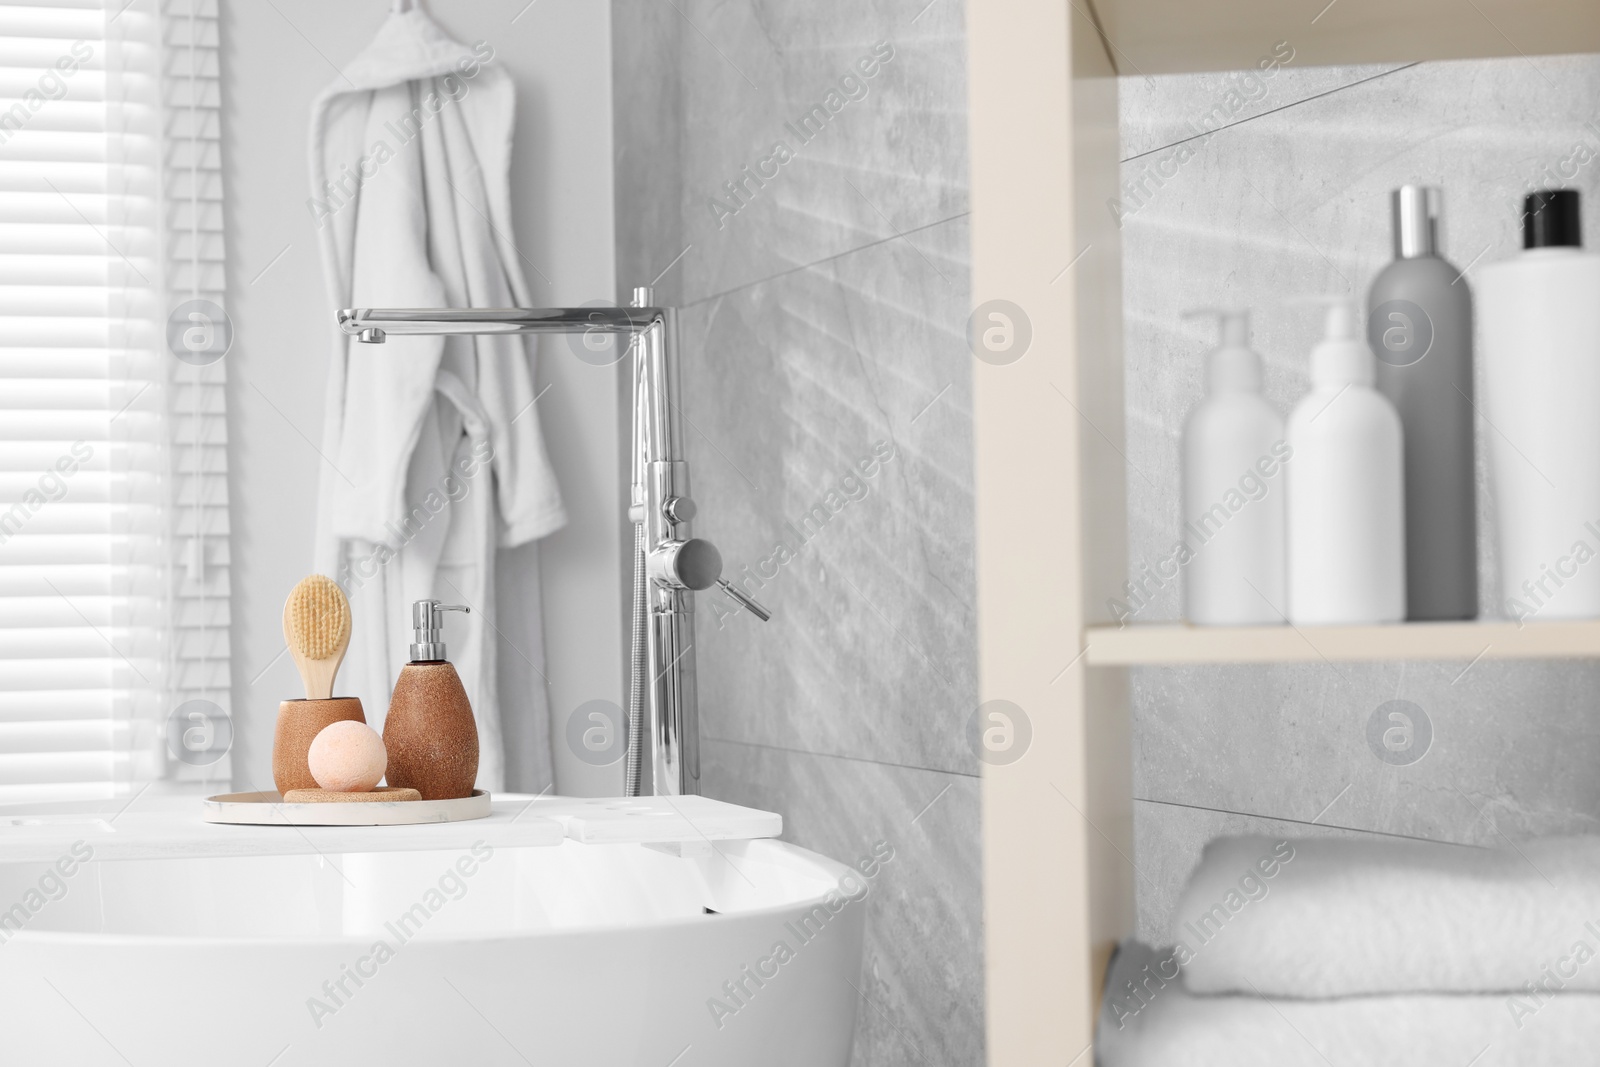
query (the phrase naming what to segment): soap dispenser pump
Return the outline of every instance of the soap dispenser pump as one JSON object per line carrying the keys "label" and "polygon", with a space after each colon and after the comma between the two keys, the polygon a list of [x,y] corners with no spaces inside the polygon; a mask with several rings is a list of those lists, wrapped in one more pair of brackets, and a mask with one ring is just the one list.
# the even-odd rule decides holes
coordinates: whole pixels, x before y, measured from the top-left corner
{"label": "soap dispenser pump", "polygon": [[387,785],[418,790],[424,800],[465,798],[473,794],[479,761],[479,740],[471,706],[455,667],[446,660],[446,647],[443,641],[443,611],[469,612],[469,608],[428,599],[416,601],[412,608],[414,639],[410,646],[410,661],[402,670],[394,688],[382,735],[388,755]]}
{"label": "soap dispenser pump", "polygon": [[1375,389],[1375,356],[1358,331],[1354,297],[1337,295],[1306,300],[1326,306],[1325,335],[1310,354],[1311,390],[1296,406],[1288,421],[1288,440],[1294,455],[1288,466],[1288,509],[1289,619],[1296,624],[1369,624],[1401,621],[1406,613],[1403,447],[1402,425],[1393,404]]}
{"label": "soap dispenser pump", "polygon": [[1184,318],[1211,317],[1217,321],[1219,341],[1206,358],[1207,395],[1187,413],[1182,438],[1183,529],[1177,555],[1184,574],[1184,613],[1189,622],[1204,625],[1281,624],[1285,581],[1285,498],[1281,468],[1288,456],[1283,417],[1261,396],[1263,360],[1249,345],[1249,310],[1203,308],[1184,312]]}

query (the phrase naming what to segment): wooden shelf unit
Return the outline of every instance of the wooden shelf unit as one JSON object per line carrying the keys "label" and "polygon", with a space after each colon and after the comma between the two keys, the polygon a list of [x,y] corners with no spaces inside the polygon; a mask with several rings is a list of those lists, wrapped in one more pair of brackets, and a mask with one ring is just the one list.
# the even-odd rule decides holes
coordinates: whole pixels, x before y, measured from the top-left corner
{"label": "wooden shelf unit", "polygon": [[[1180,626],[1113,627],[1103,608],[1126,573],[1125,461],[1116,443],[1124,436],[1120,235],[1105,206],[1120,186],[1117,76],[1247,68],[1280,40],[1294,45],[1297,65],[1600,52],[1600,4],[1593,0],[983,0],[967,4],[973,306],[1001,299],[1024,310],[1032,342],[1022,357],[1003,365],[973,362],[980,700],[1011,700],[1029,715],[1031,746],[1015,763],[982,766],[988,1063],[995,1067],[1087,1064],[1105,963],[1134,918],[1131,780],[1127,667],[1142,664],[1193,664],[1600,656],[1600,623],[1412,624],[1384,627],[1202,629]],[[1088,669],[1061,673],[1076,649]]]}
{"label": "wooden shelf unit", "polygon": [[1600,620],[1561,622],[1451,622],[1356,626],[1302,626],[1199,627],[1186,624],[1088,627],[1085,661],[1093,667],[1429,660],[1600,658]]}

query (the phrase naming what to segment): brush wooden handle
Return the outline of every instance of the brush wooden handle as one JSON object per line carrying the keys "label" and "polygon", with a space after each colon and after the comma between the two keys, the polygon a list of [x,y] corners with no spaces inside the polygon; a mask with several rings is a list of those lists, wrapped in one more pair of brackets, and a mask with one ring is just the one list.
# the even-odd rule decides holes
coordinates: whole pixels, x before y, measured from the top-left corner
{"label": "brush wooden handle", "polygon": [[[341,593],[330,581],[323,579],[337,594],[336,608],[329,608],[324,600],[323,611],[338,611],[339,619],[312,619],[320,633],[331,635],[331,642],[324,640],[322,648],[309,645],[304,634],[296,635],[295,608],[311,595],[307,588],[308,579],[297,585],[286,600],[284,608],[283,627],[285,641],[303,681],[307,700],[331,699],[335,677],[348,649],[350,634],[349,608]],[[309,652],[320,652],[324,654],[314,658]]]}

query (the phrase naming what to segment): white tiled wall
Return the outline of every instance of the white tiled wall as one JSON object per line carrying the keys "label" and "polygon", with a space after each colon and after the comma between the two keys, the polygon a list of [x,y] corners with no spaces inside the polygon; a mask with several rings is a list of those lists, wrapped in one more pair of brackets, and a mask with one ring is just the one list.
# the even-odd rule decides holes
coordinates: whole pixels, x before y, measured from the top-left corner
{"label": "white tiled wall", "polygon": [[[775,612],[770,624],[728,614],[717,598],[701,597],[697,635],[706,793],[784,813],[787,838],[850,863],[883,840],[896,851],[872,893],[853,1062],[863,1065],[983,1062],[982,932],[977,761],[965,738],[976,695],[968,296],[965,43],[961,0],[909,4],[831,0],[802,5],[740,0],[731,3],[616,0],[618,178],[619,271],[662,272],[661,298],[680,302],[687,442],[700,511],[695,532],[716,542],[735,581],[749,568],[771,575],[750,590]],[[832,490],[848,501],[801,548],[787,529]],[[784,537],[799,551],[791,563],[765,563]],[[772,158],[780,141],[793,158],[766,164],[761,185],[744,176]],[[851,477],[876,448],[894,457]],[[805,131],[801,120],[819,103],[830,115]],[[744,197],[731,201],[725,182],[744,180]]]}

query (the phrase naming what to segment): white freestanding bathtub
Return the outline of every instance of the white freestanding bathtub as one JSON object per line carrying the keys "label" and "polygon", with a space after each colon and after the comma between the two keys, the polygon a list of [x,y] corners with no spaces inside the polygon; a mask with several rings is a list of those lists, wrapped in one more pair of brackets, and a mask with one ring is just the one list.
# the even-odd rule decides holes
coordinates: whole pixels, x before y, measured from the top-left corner
{"label": "white freestanding bathtub", "polygon": [[[234,1067],[547,1064],[561,1067],[735,1065],[843,1066],[850,1056],[869,876],[777,840],[718,841],[666,849],[641,844],[505,844],[503,828],[468,823],[426,828],[451,846],[407,851],[350,851],[348,836],[316,842],[323,828],[209,828],[174,842],[118,850],[129,823],[85,816],[37,822],[0,817],[0,851],[33,833],[27,859],[0,859],[0,1060],[6,1063]],[[243,855],[234,830],[276,834],[289,854]],[[236,855],[200,854],[210,839]],[[400,828],[363,829],[372,839]]]}

